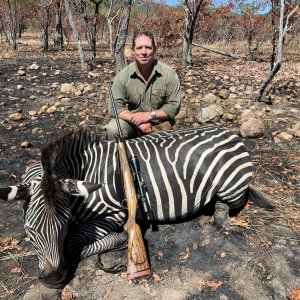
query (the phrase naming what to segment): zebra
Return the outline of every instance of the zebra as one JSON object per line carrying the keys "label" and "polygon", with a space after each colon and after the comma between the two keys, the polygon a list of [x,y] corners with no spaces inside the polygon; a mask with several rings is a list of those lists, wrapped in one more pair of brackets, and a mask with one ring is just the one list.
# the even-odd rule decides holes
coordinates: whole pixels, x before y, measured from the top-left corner
{"label": "zebra", "polygon": [[[127,240],[127,235],[123,228],[127,218],[126,200],[124,196],[116,142],[104,140],[100,134],[96,134],[84,127],[67,133],[54,141],[47,143],[41,151],[41,161],[32,165],[25,173],[23,182],[19,185],[0,189],[0,199],[11,200],[22,197],[24,201],[24,227],[33,244],[38,256],[40,273],[39,280],[48,287],[60,288],[66,285],[68,274],[64,258],[76,254],[81,259],[110,250],[125,247]],[[178,221],[198,214],[209,203],[215,203],[214,219],[217,226],[228,228],[229,210],[242,209],[249,198],[260,206],[269,209],[274,208],[252,185],[253,165],[244,144],[238,134],[216,126],[203,126],[195,128],[188,128],[154,133],[126,141],[127,155],[138,159],[142,178],[146,188],[146,198],[152,214],[154,223]],[[73,235],[69,236],[68,229],[71,222],[79,227]]]}

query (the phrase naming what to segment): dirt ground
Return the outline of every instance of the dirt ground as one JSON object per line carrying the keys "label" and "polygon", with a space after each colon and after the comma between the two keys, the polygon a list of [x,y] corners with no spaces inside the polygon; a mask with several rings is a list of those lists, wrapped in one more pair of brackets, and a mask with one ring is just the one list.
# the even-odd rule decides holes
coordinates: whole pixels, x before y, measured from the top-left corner
{"label": "dirt ground", "polygon": [[[268,93],[273,105],[252,102],[253,94],[268,71],[268,63],[234,60],[198,50],[193,68],[185,69],[172,57],[161,58],[176,67],[181,80],[183,96],[182,110],[177,120],[177,127],[195,126],[196,115],[205,104],[205,96],[210,93],[218,94],[221,89],[230,89],[235,96],[218,102],[234,117],[224,117],[219,124],[237,131],[240,125],[240,117],[245,109],[260,112],[266,126],[264,136],[256,139],[244,139],[255,165],[255,185],[261,189],[277,208],[271,212],[260,209],[250,204],[237,216],[231,219],[230,231],[220,231],[214,225],[210,216],[202,216],[189,222],[161,225],[158,231],[147,230],[145,235],[154,276],[127,283],[125,273],[109,274],[98,269],[95,256],[80,263],[75,277],[63,291],[50,290],[42,286],[37,279],[38,274],[37,259],[30,243],[25,234],[22,223],[22,202],[0,203],[0,299],[186,299],[238,300],[267,299],[300,299],[300,224],[299,165],[300,157],[299,138],[293,137],[291,131],[292,125],[300,122],[300,86],[299,82],[300,57],[286,60]],[[19,183],[27,165],[39,158],[39,149],[47,142],[63,134],[67,130],[84,124],[96,131],[108,120],[106,98],[108,85],[114,75],[113,63],[107,55],[101,54],[96,69],[89,74],[81,71],[76,51],[67,50],[62,52],[53,51],[46,53],[25,39],[16,53],[11,53],[1,42],[0,97],[0,187]],[[62,84],[73,82],[76,89],[69,93],[61,90]],[[21,66],[26,70],[26,75],[17,75]],[[34,64],[40,67],[36,70],[28,68]]]}

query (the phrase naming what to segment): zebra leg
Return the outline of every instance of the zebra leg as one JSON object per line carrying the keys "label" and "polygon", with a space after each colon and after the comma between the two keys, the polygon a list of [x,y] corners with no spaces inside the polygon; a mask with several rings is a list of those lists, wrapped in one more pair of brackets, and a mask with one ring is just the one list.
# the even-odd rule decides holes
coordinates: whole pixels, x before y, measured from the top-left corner
{"label": "zebra leg", "polygon": [[[84,259],[101,252],[106,250],[113,249],[120,244],[121,244],[128,238],[123,234],[123,228],[117,224],[110,220],[105,219],[101,218],[95,218],[87,221],[86,223],[80,224],[78,229],[74,232],[72,232],[66,244],[66,252],[72,254],[76,256],[80,255],[80,259]],[[117,238],[119,234],[121,238]]]}
{"label": "zebra leg", "polygon": [[226,203],[219,201],[217,201],[215,205],[214,221],[216,225],[217,225],[225,229],[227,229],[229,225],[229,207]]}
{"label": "zebra leg", "polygon": [[101,219],[90,219],[87,223],[80,225],[80,228],[76,231],[74,235],[69,238],[66,247],[66,251],[67,257],[74,257],[75,260],[84,259],[96,254],[101,254],[99,257],[99,267],[106,271],[117,272],[124,269],[124,266],[120,267],[121,266],[115,266],[111,268],[104,268],[101,262],[101,255],[108,252],[112,251],[116,251],[124,247],[127,243],[127,232],[122,229],[119,225],[109,220]]}

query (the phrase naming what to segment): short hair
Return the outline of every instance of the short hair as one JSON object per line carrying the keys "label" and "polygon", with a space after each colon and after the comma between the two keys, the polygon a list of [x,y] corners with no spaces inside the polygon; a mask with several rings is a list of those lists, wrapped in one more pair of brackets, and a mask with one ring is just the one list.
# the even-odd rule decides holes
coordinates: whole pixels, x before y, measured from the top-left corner
{"label": "short hair", "polygon": [[142,30],[144,31],[135,31],[133,35],[132,42],[132,48],[133,50],[135,46],[135,42],[137,38],[141,36],[145,36],[151,39],[152,43],[154,49],[156,50],[156,46],[154,36],[150,31]]}

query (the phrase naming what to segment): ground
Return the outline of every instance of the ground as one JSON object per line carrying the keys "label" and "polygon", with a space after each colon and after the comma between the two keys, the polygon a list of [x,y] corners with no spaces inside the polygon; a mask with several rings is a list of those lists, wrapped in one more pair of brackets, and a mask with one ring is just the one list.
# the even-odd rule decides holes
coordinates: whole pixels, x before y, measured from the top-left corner
{"label": "ground", "polygon": [[[125,273],[109,274],[98,269],[96,256],[81,262],[76,272],[76,276],[63,291],[50,290],[42,286],[37,280],[38,272],[37,261],[34,250],[25,234],[22,223],[22,202],[0,203],[0,299],[203,299],[293,299],[300,299],[300,257],[299,138],[293,136],[292,126],[300,122],[299,106],[300,96],[299,73],[300,67],[299,56],[286,60],[268,92],[268,100],[272,100],[272,105],[253,102],[253,95],[268,72],[268,62],[234,60],[199,50],[195,54],[194,67],[184,69],[175,58],[163,56],[163,60],[172,64],[179,74],[182,83],[183,101],[181,112],[177,119],[177,127],[197,126],[196,117],[202,107],[209,105],[206,95],[213,93],[219,98],[215,101],[225,110],[223,118],[218,121],[218,125],[238,131],[242,121],[241,116],[246,109],[264,120],[265,128],[263,137],[244,140],[255,165],[254,183],[270,200],[277,208],[273,211],[266,211],[249,204],[238,216],[231,218],[229,230],[221,230],[215,227],[210,216],[202,216],[186,223],[160,225],[158,231],[147,230],[145,235],[153,272],[153,276],[133,282],[127,282]],[[107,87],[114,75],[113,62],[102,48],[95,70],[89,73],[81,71],[76,51],[70,50],[43,53],[30,37],[19,44],[19,50],[13,54],[1,42],[0,101],[0,187],[19,183],[27,165],[39,158],[39,150],[47,142],[63,134],[66,130],[86,125],[96,131],[107,122]],[[232,95],[225,100],[218,97],[222,89],[229,89]],[[65,83],[73,83],[75,89],[68,92],[61,89]],[[22,66],[26,69],[26,75],[17,74]],[[40,67],[36,70],[32,67],[34,63]]]}

